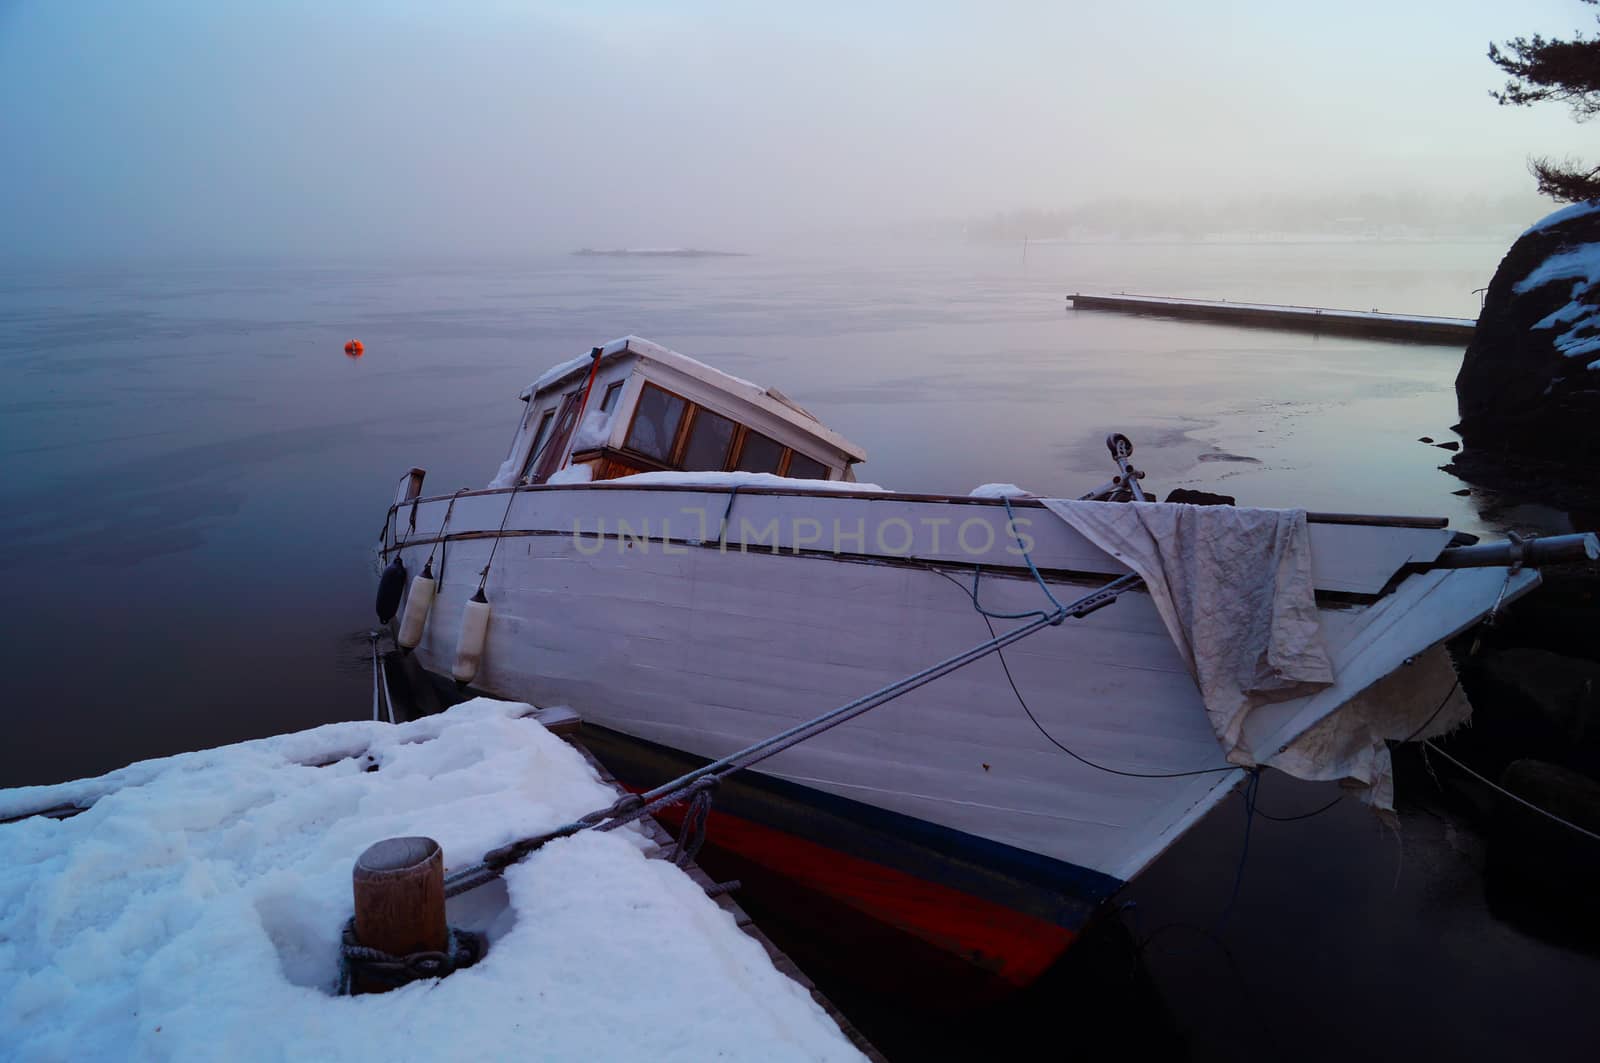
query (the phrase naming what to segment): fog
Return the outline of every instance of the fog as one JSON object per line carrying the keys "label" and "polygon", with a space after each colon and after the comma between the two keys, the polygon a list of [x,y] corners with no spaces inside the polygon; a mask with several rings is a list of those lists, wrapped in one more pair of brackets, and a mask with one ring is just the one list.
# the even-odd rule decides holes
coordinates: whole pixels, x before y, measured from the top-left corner
{"label": "fog", "polygon": [[1058,210],[1115,198],[1172,206],[1397,193],[1427,201],[1524,202],[1530,219],[1542,211],[1525,166],[1529,154],[1596,155],[1592,128],[1575,124],[1561,107],[1502,109],[1487,94],[1503,80],[1483,55],[1490,40],[1592,27],[1592,9],[1573,0],[1352,2],[1320,6],[1261,2],[874,4],[549,3],[62,3],[0,0],[0,242],[10,259],[110,255],[502,255],[590,246],[689,245],[746,249],[1029,209]]}

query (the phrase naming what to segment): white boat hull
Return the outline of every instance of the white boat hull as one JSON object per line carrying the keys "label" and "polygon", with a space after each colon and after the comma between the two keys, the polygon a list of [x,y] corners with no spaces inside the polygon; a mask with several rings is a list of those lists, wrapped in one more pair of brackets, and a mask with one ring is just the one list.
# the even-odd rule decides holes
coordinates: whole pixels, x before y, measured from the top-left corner
{"label": "white boat hull", "polygon": [[[725,755],[986,640],[991,630],[967,594],[975,561],[986,568],[979,587],[985,609],[1014,614],[1048,604],[1018,555],[1004,508],[969,500],[593,487],[474,493],[457,499],[445,528],[447,498],[402,505],[395,514],[395,547],[414,573],[431,553],[441,581],[416,657],[429,672],[449,675],[466,603],[483,583],[494,613],[475,689],[505,698],[574,707],[587,723],[699,759]],[[1106,894],[1137,873],[1227,794],[1243,773],[1226,763],[1197,690],[1147,594],[1140,590],[1085,618],[1069,620],[929,685],[762,763],[759,773],[782,784],[948,831],[948,844],[971,838],[1089,873],[1092,894]],[[1432,560],[1451,535],[1437,529],[1318,523],[1314,531],[1323,636],[1341,680],[1332,688],[1258,713],[1254,748],[1286,744],[1365,688],[1477,620],[1506,588],[1504,568],[1414,573],[1380,596],[1406,562]],[[1126,570],[1044,511],[1033,507],[1022,530],[1056,597],[1067,602]],[[1421,683],[1414,695],[1435,704],[1448,690]],[[847,549],[835,554],[829,529],[847,528]],[[1531,571],[1513,579],[1512,598],[1538,580]]]}

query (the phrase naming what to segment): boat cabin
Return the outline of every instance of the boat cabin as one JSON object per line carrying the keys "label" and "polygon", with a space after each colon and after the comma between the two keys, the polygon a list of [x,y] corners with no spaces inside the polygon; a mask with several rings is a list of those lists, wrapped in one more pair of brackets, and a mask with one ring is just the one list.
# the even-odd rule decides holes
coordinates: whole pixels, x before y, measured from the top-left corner
{"label": "boat cabin", "polygon": [[527,405],[509,454],[492,486],[597,481],[653,471],[766,473],[804,480],[854,480],[853,464],[865,460],[864,450],[830,430],[780,392],[738,378],[646,340],[628,335],[601,348],[597,368],[590,353],[551,368],[520,395]]}

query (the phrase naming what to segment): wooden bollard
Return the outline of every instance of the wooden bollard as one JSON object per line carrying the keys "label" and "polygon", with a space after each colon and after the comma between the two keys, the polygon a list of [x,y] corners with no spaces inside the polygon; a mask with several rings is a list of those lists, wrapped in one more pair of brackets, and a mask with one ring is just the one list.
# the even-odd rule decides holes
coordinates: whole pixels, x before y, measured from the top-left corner
{"label": "wooden bollard", "polygon": [[[353,872],[355,937],[362,946],[378,949],[397,957],[420,952],[443,952],[448,948],[449,932],[446,917],[442,850],[437,842],[424,836],[383,839],[369,847],[357,860]],[[380,992],[392,987],[357,977],[355,992]]]}

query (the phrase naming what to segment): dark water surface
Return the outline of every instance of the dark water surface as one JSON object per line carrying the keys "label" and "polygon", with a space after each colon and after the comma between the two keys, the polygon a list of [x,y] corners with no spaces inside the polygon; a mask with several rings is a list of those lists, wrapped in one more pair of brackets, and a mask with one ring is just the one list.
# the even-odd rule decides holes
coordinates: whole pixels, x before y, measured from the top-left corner
{"label": "dark water surface", "polygon": [[[545,367],[626,332],[644,336],[787,393],[870,453],[861,477],[900,490],[964,492],[985,481],[1011,481],[1040,493],[1078,494],[1106,479],[1105,432],[1130,434],[1153,486],[1215,488],[1248,503],[1447,516],[1469,531],[1507,522],[1436,467],[1449,457],[1416,437],[1451,438],[1458,350],[1065,311],[1069,291],[1132,291],[1469,317],[1506,244],[1157,245],[969,247],[699,260],[568,258],[451,267],[158,267],[0,271],[0,450],[7,502],[0,539],[8,741],[0,746],[0,787],[96,774],[133,760],[368,715],[373,548],[395,481],[412,464],[428,468],[428,494],[487,483],[503,456],[522,409],[516,394]],[[1596,962],[1526,940],[1482,913],[1471,845],[1434,817],[1409,815],[1397,837],[1355,806],[1310,821],[1257,824],[1237,902],[1221,932],[1237,962],[1193,930],[1162,931],[1147,951],[1156,977],[1194,1054],[1333,1058],[1564,1052],[1585,1020],[1579,1002],[1600,987]],[[1170,922],[1213,928],[1232,892],[1244,815],[1232,799],[1129,889],[1145,934]],[[1279,814],[1316,807],[1334,791],[1270,776],[1261,803]],[[341,353],[351,336],[367,344],[360,361]]]}

